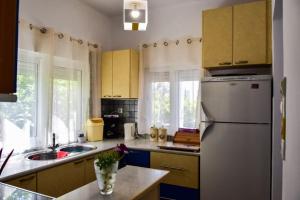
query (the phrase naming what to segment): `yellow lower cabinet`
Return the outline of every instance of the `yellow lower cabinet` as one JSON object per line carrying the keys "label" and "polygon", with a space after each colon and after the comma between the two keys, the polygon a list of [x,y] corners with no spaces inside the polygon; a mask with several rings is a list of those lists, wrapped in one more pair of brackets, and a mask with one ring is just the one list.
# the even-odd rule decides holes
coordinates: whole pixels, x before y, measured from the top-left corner
{"label": "yellow lower cabinet", "polygon": [[85,183],[85,161],[86,160],[82,159],[81,160],[77,160],[66,164],[61,165],[41,171],[37,173],[37,192],[43,194],[48,195],[54,197],[58,197],[62,195],[78,188],[79,187],[83,186]]}
{"label": "yellow lower cabinet", "polygon": [[86,160],[85,167],[85,184],[87,184],[96,180],[96,178],[94,166],[94,160],[96,159],[95,156],[92,156],[85,159]]}
{"label": "yellow lower cabinet", "polygon": [[31,174],[14,179],[5,182],[5,183],[11,185],[28,190],[36,192],[36,174],[34,173],[35,174]]}
{"label": "yellow lower cabinet", "polygon": [[167,153],[155,152],[151,152],[150,160],[150,164],[151,168],[166,170],[171,171],[163,181],[163,183],[174,185],[191,188],[198,189],[199,187],[199,157],[197,156],[192,156],[175,154]]}

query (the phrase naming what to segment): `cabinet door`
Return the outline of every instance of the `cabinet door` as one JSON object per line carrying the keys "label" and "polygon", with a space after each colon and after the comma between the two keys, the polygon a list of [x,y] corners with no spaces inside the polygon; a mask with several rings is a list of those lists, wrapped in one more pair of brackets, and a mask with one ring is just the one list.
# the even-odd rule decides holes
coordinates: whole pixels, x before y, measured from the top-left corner
{"label": "cabinet door", "polygon": [[267,62],[268,64],[272,64],[272,1],[267,1]]}
{"label": "cabinet door", "polygon": [[149,168],[150,166],[150,153],[149,151],[137,150],[129,149],[129,153],[125,155],[124,159],[120,162],[120,164],[122,167],[127,165],[131,165],[136,166]]}
{"label": "cabinet door", "polygon": [[91,157],[86,158],[85,171],[85,184],[87,184],[96,180],[95,170],[94,168],[94,164],[95,156],[91,156]]}
{"label": "cabinet door", "polygon": [[36,192],[37,191],[36,186],[36,174],[28,174],[30,175],[22,176],[22,177],[11,180],[10,180],[4,183],[11,185],[28,190]]}
{"label": "cabinet door", "polygon": [[234,41],[233,56],[233,60],[235,65],[241,65],[266,64],[267,52],[267,47],[266,49],[267,41],[267,36],[266,5],[266,1],[259,1],[257,2],[249,3],[245,4],[237,5],[233,7],[234,19],[233,17],[234,25],[234,29],[233,33]]}
{"label": "cabinet door", "polygon": [[112,93],[113,75],[113,55],[112,51],[108,51],[110,52],[104,52],[102,55],[102,60],[101,73],[102,87],[101,85],[102,91],[101,90],[102,98],[112,98]]}
{"label": "cabinet door", "polygon": [[78,160],[70,163],[65,164],[42,171],[37,173],[37,192],[43,194],[55,197],[58,197],[79,187],[85,184],[84,177],[85,177],[84,172],[85,164],[84,160]]}
{"label": "cabinet door", "polygon": [[130,75],[130,98],[138,98],[139,84],[139,54],[135,50],[131,50],[131,58]]}
{"label": "cabinet door", "polygon": [[0,62],[1,69],[0,78],[0,93],[7,94],[16,92],[16,77],[17,55],[17,42],[18,12],[18,0],[1,0],[0,3]]}
{"label": "cabinet door", "polygon": [[213,67],[228,66],[232,65],[232,49],[233,45],[232,32],[232,7],[224,7],[226,8],[221,8],[209,10],[203,12],[203,67],[206,68]]}
{"label": "cabinet door", "polygon": [[130,98],[130,50],[120,50],[118,51],[114,51],[113,54],[113,97],[116,98]]}
{"label": "cabinet door", "polygon": [[198,189],[199,187],[199,157],[195,156],[191,156],[174,154],[157,152],[151,152],[150,163],[151,168],[166,170],[170,171],[170,172],[164,180],[163,183],[174,185],[191,188]]}

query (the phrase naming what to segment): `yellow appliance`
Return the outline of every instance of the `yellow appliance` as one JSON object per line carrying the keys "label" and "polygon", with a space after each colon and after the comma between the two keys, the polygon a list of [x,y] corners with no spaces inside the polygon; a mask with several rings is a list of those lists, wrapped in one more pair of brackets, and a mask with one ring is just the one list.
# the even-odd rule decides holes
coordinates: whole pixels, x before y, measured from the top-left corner
{"label": "yellow appliance", "polygon": [[103,140],[103,132],[104,122],[102,118],[92,118],[87,121],[87,140],[90,141],[90,142]]}

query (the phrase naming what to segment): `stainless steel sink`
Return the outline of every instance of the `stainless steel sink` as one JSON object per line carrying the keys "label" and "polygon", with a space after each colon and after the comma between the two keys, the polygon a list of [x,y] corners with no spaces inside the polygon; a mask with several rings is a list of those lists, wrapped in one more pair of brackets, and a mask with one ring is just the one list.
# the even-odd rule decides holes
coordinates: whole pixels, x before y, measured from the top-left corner
{"label": "stainless steel sink", "polygon": [[59,151],[62,151],[70,153],[81,153],[90,151],[96,149],[97,147],[89,145],[80,145],[74,144],[76,145],[70,145],[63,147],[59,148]]}
{"label": "stainless steel sink", "polygon": [[63,155],[61,153],[57,152],[49,151],[44,151],[46,152],[41,152],[33,153],[27,156],[28,159],[33,160],[53,160],[63,158],[68,156],[67,154]]}
{"label": "stainless steel sink", "polygon": [[72,145],[67,145],[59,148],[55,151],[48,151],[48,150],[32,153],[26,156],[27,159],[32,160],[41,160],[39,161],[46,160],[52,160],[61,159],[67,157],[76,155],[93,150],[97,148],[97,147],[89,145],[71,144]]}

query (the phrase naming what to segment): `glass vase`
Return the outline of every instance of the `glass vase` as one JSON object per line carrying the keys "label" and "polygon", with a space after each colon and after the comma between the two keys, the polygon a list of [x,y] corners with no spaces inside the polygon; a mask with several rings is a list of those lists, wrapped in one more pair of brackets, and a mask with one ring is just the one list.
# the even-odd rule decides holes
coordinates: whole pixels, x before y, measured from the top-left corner
{"label": "glass vase", "polygon": [[100,169],[96,164],[97,161],[95,159],[94,164],[94,166],[97,180],[98,186],[102,195],[110,195],[113,191],[117,173],[119,161],[116,162],[106,169]]}

